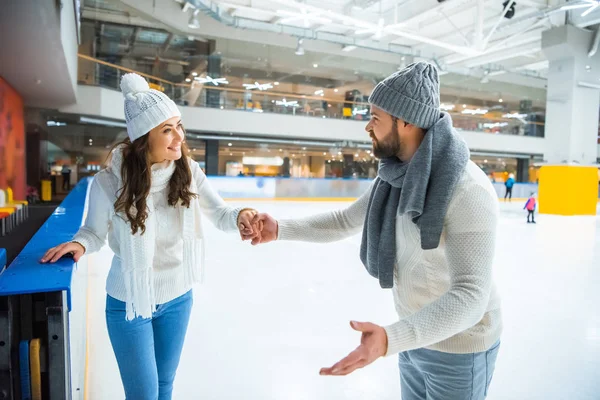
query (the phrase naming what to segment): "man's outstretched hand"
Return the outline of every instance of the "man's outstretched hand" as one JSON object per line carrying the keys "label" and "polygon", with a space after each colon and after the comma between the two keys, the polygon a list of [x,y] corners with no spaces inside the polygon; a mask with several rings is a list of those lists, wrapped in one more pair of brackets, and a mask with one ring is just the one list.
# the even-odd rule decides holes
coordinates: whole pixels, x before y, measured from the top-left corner
{"label": "man's outstretched hand", "polygon": [[319,375],[327,375],[340,376],[347,375],[359,368],[365,367],[386,354],[388,345],[387,336],[386,332],[384,328],[375,324],[366,322],[367,323],[351,321],[350,326],[357,331],[362,332],[361,343],[356,349],[343,359],[329,368],[322,368]]}
{"label": "man's outstretched hand", "polygon": [[277,240],[278,236],[278,222],[273,217],[268,214],[264,213],[257,213],[254,217],[251,223],[262,228],[261,233],[257,237],[253,238],[251,244],[253,245],[262,244]]}

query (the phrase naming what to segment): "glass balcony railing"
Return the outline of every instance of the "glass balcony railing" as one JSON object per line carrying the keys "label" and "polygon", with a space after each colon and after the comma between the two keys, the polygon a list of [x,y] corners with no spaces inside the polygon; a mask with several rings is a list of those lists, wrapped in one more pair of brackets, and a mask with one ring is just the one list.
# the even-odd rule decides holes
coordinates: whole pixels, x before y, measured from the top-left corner
{"label": "glass balcony railing", "polygon": [[[225,82],[227,78],[215,79],[201,75],[189,83],[176,83],[80,54],[79,59],[78,80],[79,84],[99,86],[119,90],[119,83],[122,75],[129,72],[137,72],[148,80],[152,88],[163,91],[179,105],[232,110],[257,113],[272,113],[319,118],[328,118],[367,121],[369,117],[369,106],[367,102],[346,101],[328,97],[324,90],[317,90],[314,95],[309,95],[279,91],[277,83],[252,87],[233,87]],[[474,107],[458,106],[444,104],[443,107],[451,114],[454,125],[457,130],[526,136],[544,137],[544,122],[535,114],[522,114],[497,110],[488,110]]]}

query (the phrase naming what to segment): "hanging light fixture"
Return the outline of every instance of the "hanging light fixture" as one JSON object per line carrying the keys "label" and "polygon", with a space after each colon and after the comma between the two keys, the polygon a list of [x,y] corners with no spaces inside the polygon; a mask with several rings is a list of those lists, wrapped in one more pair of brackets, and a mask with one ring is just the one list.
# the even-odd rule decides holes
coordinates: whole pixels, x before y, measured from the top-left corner
{"label": "hanging light fixture", "polygon": [[303,46],[302,47],[303,39],[301,38],[298,39],[297,47],[295,53],[297,55],[301,56],[305,54],[305,52]]}
{"label": "hanging light fixture", "polygon": [[188,22],[188,27],[191,29],[198,29],[200,26],[199,19],[198,21],[198,16],[199,10],[197,9],[193,11],[193,12],[190,16],[190,18]]}

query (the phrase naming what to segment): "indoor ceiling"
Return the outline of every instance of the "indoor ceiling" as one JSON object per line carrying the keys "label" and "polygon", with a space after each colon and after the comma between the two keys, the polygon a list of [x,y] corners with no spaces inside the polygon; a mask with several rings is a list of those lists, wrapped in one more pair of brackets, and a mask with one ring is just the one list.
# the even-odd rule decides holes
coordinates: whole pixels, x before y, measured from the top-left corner
{"label": "indoor ceiling", "polygon": [[[541,50],[541,34],[545,30],[568,22],[584,28],[600,22],[600,9],[596,0],[507,0],[330,0],[326,2],[311,0],[154,0],[151,4],[140,0],[84,0],[83,18],[121,25],[121,51],[126,51],[132,37],[136,38],[139,63],[152,64],[158,57],[166,63],[178,64],[189,73],[206,58],[206,52],[193,51],[198,42],[214,41],[214,54],[220,54],[225,70],[244,70],[248,79],[281,79],[281,73],[290,77],[310,76],[323,81],[322,87],[364,88],[365,94],[374,83],[414,60],[426,59],[436,63],[441,70],[442,95],[492,101],[500,97],[513,103],[528,98],[536,108],[545,106],[547,62]],[[108,52],[115,49],[101,47]]]}
{"label": "indoor ceiling", "polygon": [[472,70],[492,71],[497,74],[511,73],[545,77],[544,57],[541,51],[541,33],[550,27],[564,24],[568,13],[577,18],[579,26],[585,26],[588,19],[590,23],[600,16],[597,0],[566,1],[558,0],[412,0],[337,0],[324,2],[312,0],[300,1],[284,0],[174,0],[193,13],[195,9],[209,14],[222,22],[239,28],[288,32],[307,39],[329,40],[343,43],[347,51],[354,51],[353,47],[379,49],[409,56],[431,59],[445,72]]}

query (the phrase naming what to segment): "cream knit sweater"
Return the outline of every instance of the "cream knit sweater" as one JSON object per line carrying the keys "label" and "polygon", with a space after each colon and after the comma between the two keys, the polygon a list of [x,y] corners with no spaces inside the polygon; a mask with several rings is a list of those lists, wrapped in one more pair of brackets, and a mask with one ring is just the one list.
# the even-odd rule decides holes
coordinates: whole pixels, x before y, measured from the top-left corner
{"label": "cream knit sweater", "polygon": [[[396,235],[397,250],[393,292],[399,321],[385,328],[388,338],[388,355],[423,347],[450,353],[472,353],[486,351],[499,339],[502,327],[499,295],[493,282],[492,273],[498,215],[498,204],[497,195],[487,177],[474,163],[469,162],[454,192],[445,219],[441,242],[438,248],[425,251],[421,249],[420,236],[417,226],[406,216],[397,216]],[[370,190],[346,209],[297,220],[279,220],[279,240],[295,240],[324,243],[343,239],[360,232],[364,224],[369,198]]]}
{"label": "cream knit sweater", "polygon": [[[130,230],[123,232],[118,230],[130,227],[118,221],[113,207],[117,196],[101,174],[111,174],[110,168],[100,172],[93,181],[89,192],[87,217],[85,222],[73,239],[86,247],[86,254],[96,252],[105,245],[107,236],[109,245],[114,255],[106,284],[106,291],[112,297],[121,301],[126,301],[125,277],[122,267],[120,235],[131,234]],[[183,266],[183,221],[177,208],[168,205],[167,198],[169,188],[165,188],[151,194],[156,209],[155,213],[156,232],[154,257],[152,262],[154,287],[153,288],[155,304],[162,304],[181,296],[191,289],[191,284],[185,278],[185,270]],[[196,162],[190,161],[192,177],[196,184],[198,197],[192,201],[198,202],[201,210],[218,229],[225,231],[237,231],[237,219],[240,209],[228,206],[220,196],[212,188],[205,175]],[[152,172],[153,176],[163,173],[164,166],[155,165]],[[196,263],[201,264],[203,260],[197,259]]]}

